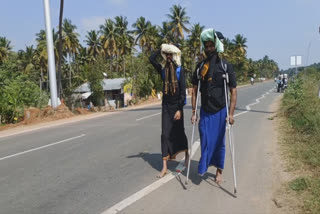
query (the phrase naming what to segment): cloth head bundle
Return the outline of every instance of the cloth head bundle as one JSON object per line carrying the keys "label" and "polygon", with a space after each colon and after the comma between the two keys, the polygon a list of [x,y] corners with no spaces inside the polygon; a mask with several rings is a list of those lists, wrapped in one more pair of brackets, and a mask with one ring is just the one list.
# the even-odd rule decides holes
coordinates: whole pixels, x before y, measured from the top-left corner
{"label": "cloth head bundle", "polygon": [[224,46],[223,44],[218,37],[214,29],[210,28],[208,29],[206,29],[201,33],[200,38],[201,43],[202,47],[203,50],[205,46],[204,42],[205,43],[207,41],[212,41],[214,44],[217,52],[219,53],[223,53],[224,51]]}
{"label": "cloth head bundle", "polygon": [[166,60],[166,56],[165,53],[168,53],[173,55],[173,60],[177,66],[181,66],[181,53],[180,49],[173,45],[169,44],[162,44],[161,47],[161,54],[164,60]]}

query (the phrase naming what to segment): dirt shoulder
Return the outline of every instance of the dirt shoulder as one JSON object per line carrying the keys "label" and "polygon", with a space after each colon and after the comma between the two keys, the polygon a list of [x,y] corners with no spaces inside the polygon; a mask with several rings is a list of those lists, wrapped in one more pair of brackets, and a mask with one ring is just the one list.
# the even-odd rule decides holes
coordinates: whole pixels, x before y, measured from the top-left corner
{"label": "dirt shoulder", "polygon": [[282,143],[283,137],[283,118],[279,116],[280,107],[282,99],[282,95],[273,103],[271,107],[273,112],[276,112],[272,118],[269,118],[273,120],[273,127],[275,135],[272,143],[273,153],[273,164],[272,173],[273,179],[272,190],[273,194],[272,196],[272,200],[274,204],[272,211],[272,213],[276,213],[280,214],[287,213],[291,213],[293,214],[300,213],[298,207],[302,205],[293,194],[291,194],[288,188],[288,183],[294,178],[298,176],[289,170],[290,162],[289,164],[288,155],[284,146]]}

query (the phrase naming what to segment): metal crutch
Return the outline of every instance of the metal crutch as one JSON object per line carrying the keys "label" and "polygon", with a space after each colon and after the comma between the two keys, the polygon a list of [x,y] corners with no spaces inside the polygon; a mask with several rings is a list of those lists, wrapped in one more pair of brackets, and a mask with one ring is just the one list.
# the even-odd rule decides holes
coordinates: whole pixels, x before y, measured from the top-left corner
{"label": "metal crutch", "polygon": [[[190,166],[192,151],[192,147],[194,140],[194,134],[196,121],[194,121],[192,131],[192,135],[189,148],[190,151],[189,156],[187,172],[187,178],[185,182],[185,184],[188,184],[189,176]],[[201,82],[199,77],[198,84],[196,100],[195,113],[196,119],[197,121],[197,115],[198,101],[200,90]],[[198,71],[196,72],[199,72],[199,68]]]}
{"label": "metal crutch", "polygon": [[234,193],[236,197],[237,189],[236,175],[235,162],[235,152],[234,145],[232,137],[232,125],[230,125],[229,120],[229,108],[227,88],[227,84],[229,81],[228,75],[227,73],[223,75],[224,81],[225,98],[226,102],[227,118],[227,122],[229,138],[229,144],[231,156],[232,165],[233,173],[234,189]]}

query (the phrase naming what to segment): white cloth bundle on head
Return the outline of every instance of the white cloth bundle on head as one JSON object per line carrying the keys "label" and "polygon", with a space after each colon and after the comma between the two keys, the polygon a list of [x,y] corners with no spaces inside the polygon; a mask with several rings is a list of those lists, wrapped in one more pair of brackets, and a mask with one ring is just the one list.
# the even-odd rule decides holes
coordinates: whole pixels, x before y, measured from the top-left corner
{"label": "white cloth bundle on head", "polygon": [[173,45],[169,44],[162,44],[161,47],[161,54],[164,60],[166,60],[166,56],[165,53],[169,53],[173,55],[173,60],[176,64],[177,66],[181,66],[181,53],[180,49]]}

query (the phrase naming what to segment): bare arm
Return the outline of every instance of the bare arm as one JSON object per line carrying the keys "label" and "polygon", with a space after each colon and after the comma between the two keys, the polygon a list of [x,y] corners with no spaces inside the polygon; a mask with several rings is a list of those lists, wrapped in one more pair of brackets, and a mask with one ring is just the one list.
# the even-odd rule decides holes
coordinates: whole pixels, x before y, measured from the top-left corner
{"label": "bare arm", "polygon": [[231,98],[230,102],[229,117],[229,123],[232,124],[234,123],[234,116],[233,118],[235,107],[236,107],[237,97],[237,89],[235,88],[230,88]]}
{"label": "bare arm", "polygon": [[156,59],[159,54],[160,56],[161,51],[159,50],[153,53],[152,54],[149,58],[150,63],[151,63],[158,73],[161,74],[162,70],[162,67],[160,63],[158,63]]}
{"label": "bare arm", "polygon": [[192,124],[197,121],[197,115],[195,111],[197,99],[198,86],[196,85],[193,86],[191,101],[192,107],[192,111],[191,122]]}
{"label": "bare arm", "polygon": [[194,85],[192,91],[191,103],[192,105],[192,110],[195,110],[196,106],[196,100],[198,88],[198,86]]}

